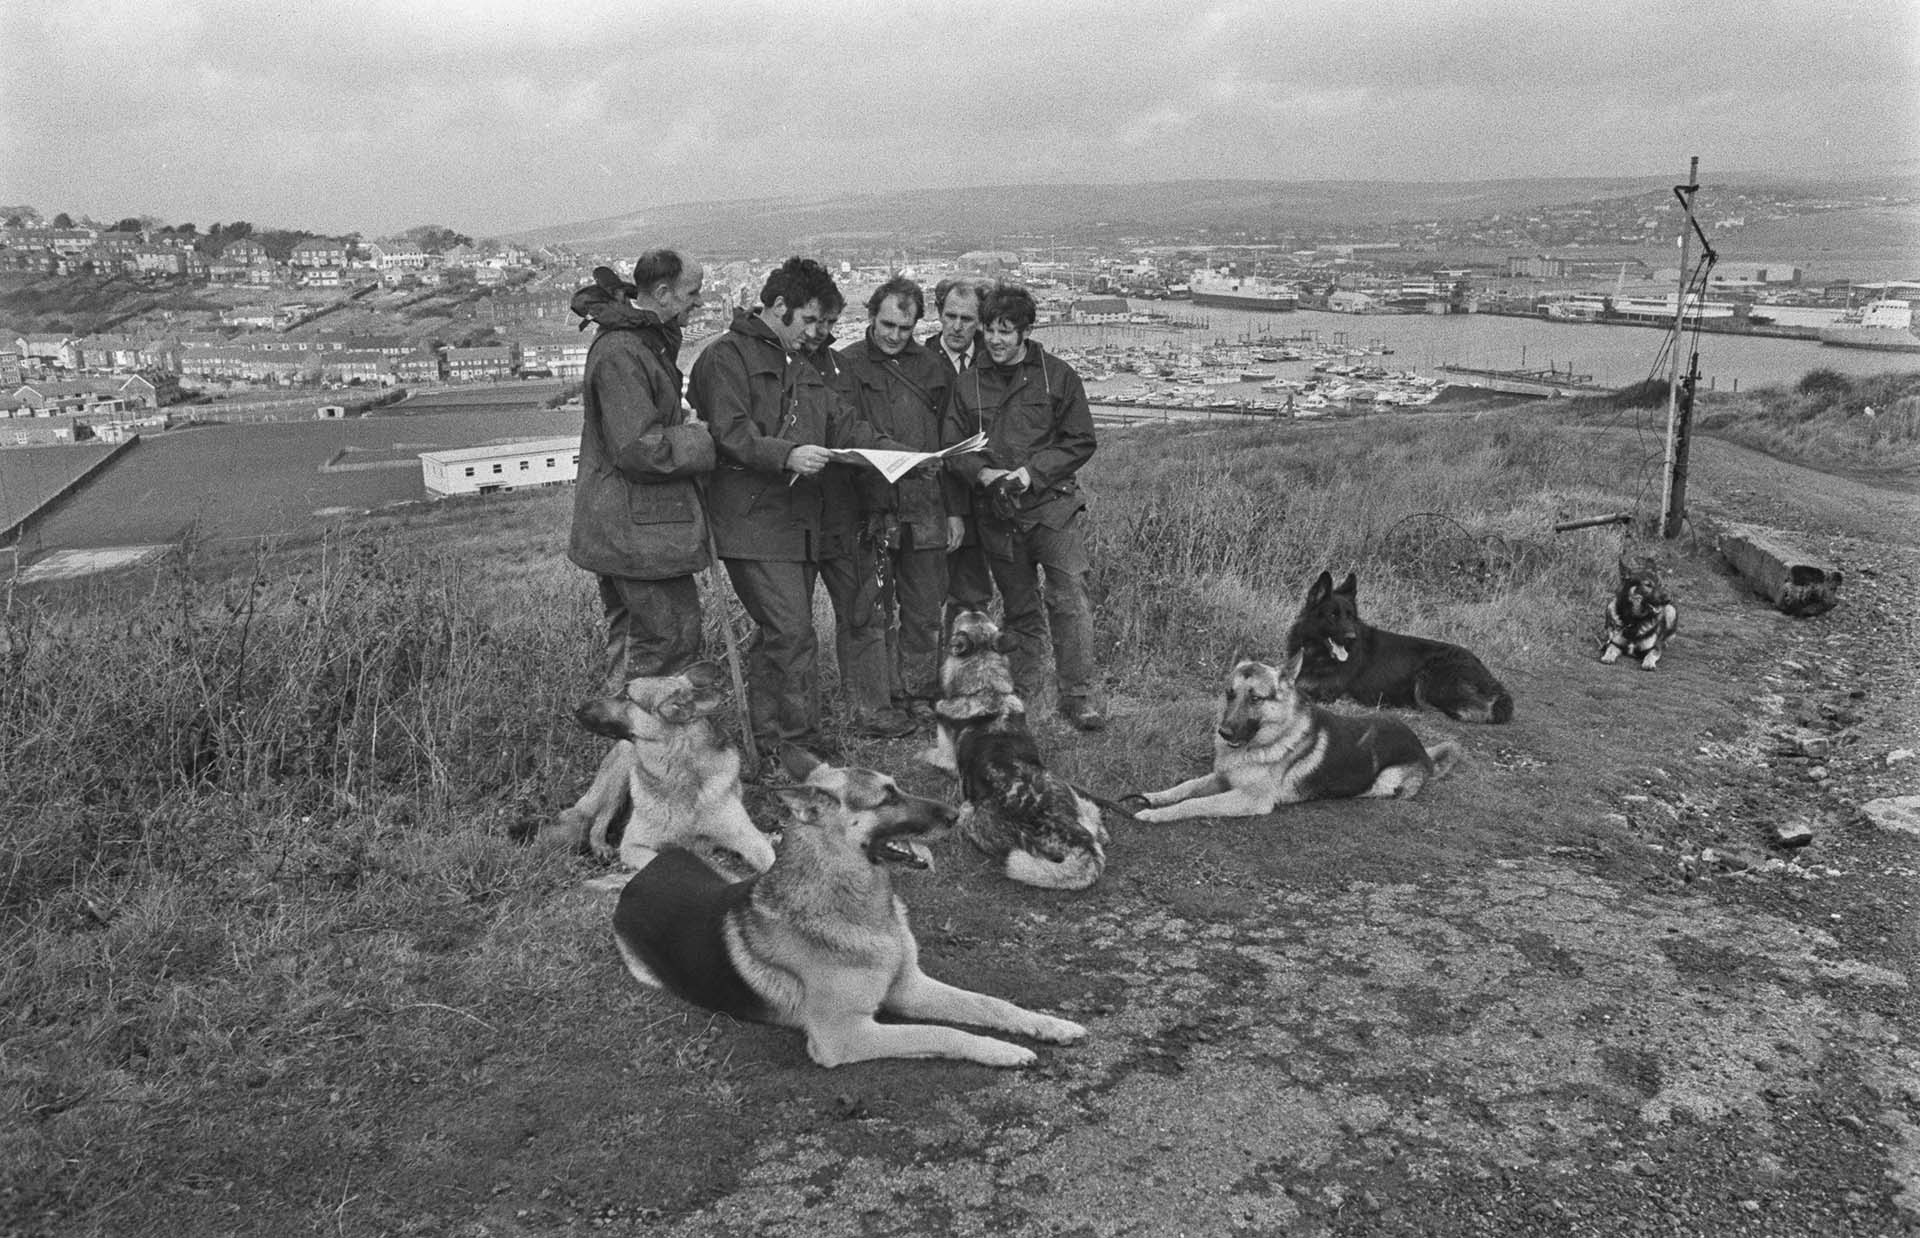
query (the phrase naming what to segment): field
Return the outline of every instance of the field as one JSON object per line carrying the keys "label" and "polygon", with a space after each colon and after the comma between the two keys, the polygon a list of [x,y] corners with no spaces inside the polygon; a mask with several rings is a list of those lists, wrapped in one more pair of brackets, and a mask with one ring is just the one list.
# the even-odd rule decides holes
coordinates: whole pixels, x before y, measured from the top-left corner
{"label": "field", "polygon": [[578,433],[579,411],[519,409],[377,415],[368,419],[206,427],[148,436],[87,486],[78,498],[64,503],[32,526],[26,544],[65,548],[196,539],[224,543],[306,536],[377,507],[426,499],[419,466],[332,473],[319,471],[343,447],[374,451],[403,447],[417,451],[478,444],[503,438]]}
{"label": "field", "polygon": [[[1235,654],[1277,657],[1303,584],[1322,567],[1356,571],[1373,621],[1467,643],[1515,690],[1516,722],[1485,728],[1407,714],[1422,736],[1460,741],[1467,764],[1413,802],[1308,804],[1262,820],[1151,827],[1118,820],[1108,878],[1081,896],[1013,887],[955,841],[903,888],[931,974],[1088,1023],[1093,1039],[1017,1076],[959,1064],[894,1062],[819,1071],[791,1033],[713,1018],[632,986],[610,951],[594,863],[524,843],[584,786],[601,748],[568,719],[593,682],[600,621],[587,578],[564,562],[567,492],[398,510],[250,553],[192,542],[163,572],[6,593],[0,615],[0,821],[0,1232],[23,1234],[1532,1234],[1898,1234],[1920,1222],[1920,1061],[1913,1052],[1917,839],[1865,826],[1857,805],[1910,788],[1913,767],[1888,758],[1914,734],[1918,501],[1911,472],[1849,481],[1704,438],[1695,450],[1695,521],[1675,543],[1640,537],[1658,495],[1645,412],[1627,407],[1426,416],[1313,426],[1160,426],[1109,435],[1085,477],[1095,503],[1099,640],[1115,724],[1084,737],[1035,712],[1053,766],[1096,790],[1162,786],[1203,768],[1220,673]],[[1754,515],[1801,532],[1849,572],[1845,606],[1814,621],[1773,615],[1715,564],[1709,526]],[[1657,555],[1683,602],[1683,637],[1657,675],[1596,662],[1600,610],[1623,548]],[[849,752],[925,793],[945,793],[910,741],[848,741]],[[1820,771],[1772,756],[1783,733],[1831,744]],[[1774,824],[1801,814],[1821,823],[1809,851],[1771,848]],[[1551,532],[1558,519],[1633,511],[1637,528]],[[771,825],[772,797],[753,788],[748,805]]]}

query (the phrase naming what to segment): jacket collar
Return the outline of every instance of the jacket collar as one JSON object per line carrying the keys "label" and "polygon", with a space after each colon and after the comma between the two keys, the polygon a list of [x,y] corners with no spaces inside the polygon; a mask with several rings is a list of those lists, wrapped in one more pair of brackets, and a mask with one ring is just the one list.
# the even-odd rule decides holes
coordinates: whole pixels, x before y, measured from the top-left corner
{"label": "jacket collar", "polygon": [[786,351],[778,335],[755,314],[745,309],[736,308],[729,329],[733,333],[752,339],[760,341],[785,354]]}

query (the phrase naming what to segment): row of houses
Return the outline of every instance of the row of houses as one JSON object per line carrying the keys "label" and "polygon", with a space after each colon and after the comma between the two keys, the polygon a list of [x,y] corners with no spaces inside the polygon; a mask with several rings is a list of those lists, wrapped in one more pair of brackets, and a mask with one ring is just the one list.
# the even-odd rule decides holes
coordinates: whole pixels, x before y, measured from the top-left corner
{"label": "row of houses", "polygon": [[159,374],[193,378],[284,383],[361,383],[371,385],[496,381],[522,374],[577,380],[582,375],[590,339],[575,333],[480,346],[428,348],[399,334],[358,334],[321,332],[305,338],[266,333],[229,339],[210,333],[191,333],[165,339],[143,341],[123,336],[22,335],[14,337],[10,350],[0,345],[0,390],[37,376],[62,377],[90,374]]}
{"label": "row of houses", "polygon": [[284,264],[273,259],[262,243],[250,237],[234,240],[211,257],[194,248],[192,235],[104,231],[90,228],[0,228],[0,270],[55,277],[88,272],[199,279],[218,284],[253,286],[343,287],[355,282],[357,272],[367,272],[384,281],[412,278],[428,284],[438,283],[444,270],[468,270],[480,285],[504,283],[510,271],[535,265],[535,255],[513,245],[485,251],[466,245],[432,255],[410,240],[383,240],[354,245],[344,238],[310,237],[295,244]]}

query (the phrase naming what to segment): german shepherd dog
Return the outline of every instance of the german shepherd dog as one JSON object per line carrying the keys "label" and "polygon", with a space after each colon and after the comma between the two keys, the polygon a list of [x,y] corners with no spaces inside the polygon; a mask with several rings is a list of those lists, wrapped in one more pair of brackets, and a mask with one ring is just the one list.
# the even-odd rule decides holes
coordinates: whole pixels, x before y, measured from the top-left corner
{"label": "german shepherd dog", "polygon": [[788,812],[779,856],[768,872],[731,884],[684,850],[668,849],[627,883],[614,913],[615,943],[634,978],[711,1010],[804,1031],[811,1060],[828,1067],[875,1058],[954,1058],[1003,1067],[1027,1066],[1038,1059],[1029,1048],[943,1026],[876,1022],[876,1013],[986,1027],[1058,1044],[1077,1042],[1088,1034],[1083,1026],[933,980],[921,971],[905,907],[892,890],[891,866],[927,867],[927,842],[952,826],[956,810],[936,801],[906,794],[885,774],[823,765],[813,768],[804,785],[778,790]]}
{"label": "german shepherd dog", "polygon": [[1329,572],[1323,571],[1310,587],[1287,639],[1287,653],[1305,655],[1298,683],[1313,699],[1324,702],[1346,697],[1369,707],[1433,708],[1459,721],[1505,723],[1512,719],[1512,696],[1476,656],[1456,644],[1374,628],[1360,619],[1357,608],[1357,581],[1353,572],[1336,588]]}
{"label": "german shepherd dog", "polygon": [[544,834],[548,841],[573,848],[585,843],[599,859],[617,858],[628,869],[642,868],[666,845],[692,850],[729,871],[760,873],[772,866],[775,852],[768,838],[753,823],[743,805],[739,754],[721,741],[709,717],[724,701],[724,673],[712,662],[700,662],[673,676],[632,678],[621,697],[593,699],[579,706],[574,717],[583,728],[616,740],[585,794]]}
{"label": "german shepherd dog", "polygon": [[1024,704],[1014,691],[1006,655],[1010,640],[985,612],[967,611],[955,616],[941,672],[942,696],[935,706],[936,743],[921,758],[958,778],[961,795],[959,831],[977,849],[1000,863],[1005,876],[1024,884],[1053,889],[1085,889],[1103,875],[1108,836],[1097,801],[1047,769],[1027,724]]}
{"label": "german shepherd dog", "polygon": [[1652,671],[1657,668],[1666,642],[1678,631],[1678,612],[1662,584],[1656,563],[1650,558],[1630,559],[1623,557],[1618,560],[1619,582],[1617,590],[1606,611],[1606,643],[1600,656],[1602,663],[1612,664],[1624,653],[1639,660],[1642,670]]}
{"label": "german shepherd dog", "polygon": [[1343,797],[1413,797],[1431,777],[1444,776],[1459,759],[1459,747],[1447,741],[1428,749],[1405,723],[1384,715],[1347,717],[1311,704],[1298,685],[1302,656],[1295,652],[1284,671],[1257,661],[1238,662],[1228,678],[1214,741],[1214,765],[1211,773],[1156,792],[1133,796],[1147,806],[1134,812],[1138,821],[1167,822],[1206,816],[1253,816],[1271,813],[1277,805]]}

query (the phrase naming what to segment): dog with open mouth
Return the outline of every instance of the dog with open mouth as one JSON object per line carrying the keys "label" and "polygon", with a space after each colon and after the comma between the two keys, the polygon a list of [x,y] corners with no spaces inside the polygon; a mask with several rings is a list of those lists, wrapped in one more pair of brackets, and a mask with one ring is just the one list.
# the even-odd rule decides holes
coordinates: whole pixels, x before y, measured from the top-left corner
{"label": "dog with open mouth", "polygon": [[923,1022],[878,1022],[876,1014],[989,1028],[1059,1045],[1085,1038],[1085,1027],[932,979],[922,971],[904,903],[893,891],[891,869],[929,865],[928,843],[951,829],[957,814],[948,804],[904,793],[892,779],[875,771],[821,765],[810,771],[803,785],[778,790],[787,812],[778,858],[766,873],[730,883],[685,850],[666,849],[626,884],[613,917],[615,942],[629,972],[642,983],[736,1018],[801,1029],[812,1061],[828,1067],[877,1058],[954,1058],[1003,1068],[1035,1063],[1035,1052],[1010,1042]]}
{"label": "dog with open mouth", "polygon": [[1329,571],[1322,571],[1311,585],[1287,638],[1287,655],[1302,654],[1303,660],[1298,682],[1311,698],[1324,702],[1345,698],[1370,707],[1433,708],[1461,722],[1508,723],[1513,715],[1513,698],[1506,688],[1474,654],[1457,644],[1375,628],[1360,619],[1357,607],[1357,578],[1352,572],[1336,588]]}
{"label": "dog with open mouth", "polygon": [[1387,715],[1345,716],[1312,704],[1298,685],[1302,656],[1295,652],[1284,669],[1252,660],[1239,662],[1230,673],[1215,732],[1213,769],[1207,774],[1156,792],[1135,793],[1137,821],[1163,823],[1201,817],[1263,816],[1281,805],[1319,799],[1358,797],[1413,797],[1430,779],[1446,775],[1460,758],[1459,746],[1447,741],[1427,748],[1409,726]]}
{"label": "dog with open mouth", "polygon": [[1678,631],[1678,610],[1662,583],[1657,564],[1650,558],[1629,559],[1623,556],[1618,561],[1618,587],[1606,610],[1606,638],[1599,660],[1610,665],[1624,654],[1638,660],[1643,670],[1651,671],[1657,668],[1668,640]]}
{"label": "dog with open mouth", "polygon": [[723,741],[710,717],[724,702],[725,673],[715,663],[699,662],[674,675],[631,679],[621,696],[587,701],[574,712],[581,727],[614,740],[590,787],[543,836],[547,841],[576,848],[584,844],[600,859],[617,859],[625,870],[639,870],[667,845],[691,851],[725,872],[741,875],[766,871],[774,861],[773,843],[753,823],[743,803],[739,753]]}
{"label": "dog with open mouth", "polygon": [[1109,838],[1099,801],[1048,769],[1028,725],[1024,704],[1015,692],[1006,655],[1011,641],[985,612],[967,611],[955,616],[941,672],[942,694],[935,706],[936,743],[922,758],[956,777],[961,791],[959,831],[976,849],[996,860],[1007,878],[1040,888],[1079,890],[1098,882],[1104,871]]}

